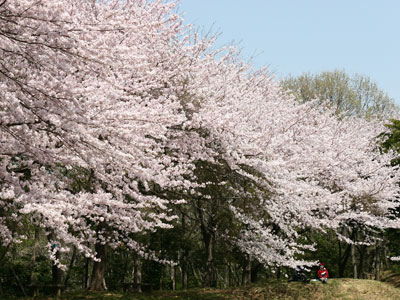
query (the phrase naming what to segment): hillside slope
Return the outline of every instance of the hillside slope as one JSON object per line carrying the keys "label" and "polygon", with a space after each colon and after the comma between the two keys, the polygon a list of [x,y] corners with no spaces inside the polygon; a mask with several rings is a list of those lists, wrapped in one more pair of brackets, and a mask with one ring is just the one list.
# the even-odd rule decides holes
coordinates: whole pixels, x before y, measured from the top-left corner
{"label": "hillside slope", "polygon": [[267,299],[294,299],[298,300],[302,299],[306,300],[310,299],[317,300],[351,299],[364,300],[400,300],[400,290],[389,284],[372,280],[338,279],[331,279],[327,285],[317,282],[313,282],[309,284],[297,283],[280,283],[276,282],[264,286],[250,287],[233,290],[231,296],[227,299],[237,300],[252,299],[256,300]]}

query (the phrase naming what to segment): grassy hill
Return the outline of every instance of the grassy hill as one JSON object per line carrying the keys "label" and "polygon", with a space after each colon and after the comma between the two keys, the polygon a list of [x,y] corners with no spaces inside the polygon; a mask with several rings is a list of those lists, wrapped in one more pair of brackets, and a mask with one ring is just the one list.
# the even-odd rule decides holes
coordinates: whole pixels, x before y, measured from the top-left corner
{"label": "grassy hill", "polygon": [[[328,284],[324,285],[318,282],[314,282],[307,284],[295,282],[291,283],[280,281],[272,281],[267,283],[254,285],[233,289],[193,289],[186,291],[178,291],[174,292],[170,291],[156,291],[150,294],[136,294],[126,295],[115,293],[92,293],[82,292],[70,294],[66,294],[60,299],[71,300],[176,300],[262,300],[266,299],[270,300],[297,299],[328,300],[341,299],[374,300],[393,300],[400,299],[400,289],[390,284],[371,280],[339,279],[331,279]],[[40,299],[50,300],[55,298],[46,297]]]}

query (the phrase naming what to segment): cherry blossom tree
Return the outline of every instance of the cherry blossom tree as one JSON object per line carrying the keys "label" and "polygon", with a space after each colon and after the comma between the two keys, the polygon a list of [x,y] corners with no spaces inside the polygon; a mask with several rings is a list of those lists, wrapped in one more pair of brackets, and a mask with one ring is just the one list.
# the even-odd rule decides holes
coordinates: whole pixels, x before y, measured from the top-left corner
{"label": "cherry blossom tree", "polygon": [[[186,186],[182,174],[187,172],[188,162],[173,155],[165,155],[166,142],[174,138],[175,130],[186,119],[179,101],[176,82],[183,81],[185,64],[180,63],[190,49],[182,46],[183,42],[180,37],[181,21],[173,12],[174,3],[138,1],[2,1],[0,6],[1,26],[1,48],[0,85],[2,90],[0,114],[1,166],[1,238],[3,246],[17,240],[16,231],[9,226],[10,221],[16,223],[25,215],[32,214],[38,224],[54,237],[64,245],[72,244],[89,256],[94,256],[87,242],[96,244],[96,252],[104,257],[106,244],[116,248],[121,242],[139,251],[130,234],[167,226],[170,218],[165,210],[167,201],[144,193],[149,182],[162,186]],[[90,192],[71,193],[68,188],[70,181],[65,178],[62,170],[72,170],[78,166],[91,171],[93,180]],[[93,277],[101,277],[105,266],[95,264]],[[99,289],[99,280],[94,280],[92,288]],[[52,252],[68,250],[61,246]]]}
{"label": "cherry blossom tree", "polygon": [[[295,266],[298,262],[294,259],[297,254],[310,247],[297,243],[297,228],[336,229],[352,220],[371,228],[381,229],[387,226],[398,226],[389,221],[391,209],[398,204],[392,201],[399,194],[397,170],[388,166],[393,153],[381,154],[376,145],[376,137],[385,129],[380,121],[368,121],[342,116],[337,117],[332,110],[310,103],[298,104],[293,98],[286,96],[272,77],[262,71],[254,72],[237,57],[232,47],[222,57],[204,58],[202,65],[210,71],[194,75],[191,84],[201,103],[189,126],[206,128],[215,141],[216,153],[234,169],[263,187],[253,196],[259,198],[258,205],[254,206],[252,215],[246,215],[233,204],[233,211],[244,225],[243,237],[237,241],[243,251],[267,264]],[[254,176],[241,166],[247,166],[259,172],[260,176]],[[280,234],[268,227],[272,224],[278,225]],[[266,190],[271,194],[267,197],[262,193]]]}

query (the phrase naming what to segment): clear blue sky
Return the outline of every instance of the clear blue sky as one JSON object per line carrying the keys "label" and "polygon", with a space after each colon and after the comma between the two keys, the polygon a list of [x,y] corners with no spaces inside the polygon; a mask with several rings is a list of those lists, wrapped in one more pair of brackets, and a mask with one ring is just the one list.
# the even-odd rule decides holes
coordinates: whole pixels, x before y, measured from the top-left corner
{"label": "clear blue sky", "polygon": [[219,43],[224,45],[234,41],[239,43],[245,57],[249,57],[256,53],[254,64],[257,68],[267,64],[278,78],[289,74],[296,75],[306,72],[318,72],[326,70],[342,69],[350,74],[357,73],[368,75],[400,105],[400,0],[180,0],[179,12],[184,14],[185,23],[194,24],[206,32],[212,27],[214,31],[221,32]]}

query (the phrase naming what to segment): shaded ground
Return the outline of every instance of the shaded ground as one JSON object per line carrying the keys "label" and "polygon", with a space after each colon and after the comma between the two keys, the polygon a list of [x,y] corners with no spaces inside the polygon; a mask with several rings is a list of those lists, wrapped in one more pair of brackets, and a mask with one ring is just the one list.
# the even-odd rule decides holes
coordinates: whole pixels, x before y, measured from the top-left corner
{"label": "shaded ground", "polygon": [[[287,299],[306,300],[310,299],[317,300],[332,300],[341,299],[348,300],[352,299],[357,300],[400,300],[400,289],[388,283],[369,280],[341,279],[331,279],[327,285],[318,282],[314,282],[307,284],[296,282],[289,283],[281,281],[272,281],[261,284],[254,285],[233,289],[193,289],[186,291],[156,291],[150,294],[137,294],[101,293],[90,293],[83,291],[72,293],[67,293],[60,298],[64,300],[170,300],[267,300],[280,300]],[[56,299],[51,297],[41,297],[40,300],[51,300]],[[33,298],[19,298],[20,300]]]}
{"label": "shaded ground", "polygon": [[396,287],[396,288],[400,288],[400,273],[384,272],[383,271],[382,277],[382,281],[386,283],[388,283]]}

